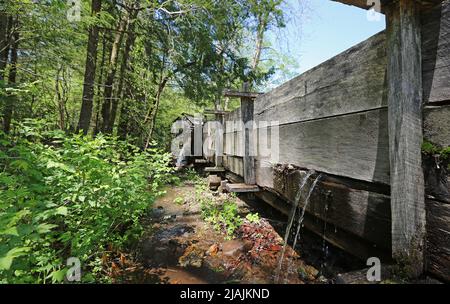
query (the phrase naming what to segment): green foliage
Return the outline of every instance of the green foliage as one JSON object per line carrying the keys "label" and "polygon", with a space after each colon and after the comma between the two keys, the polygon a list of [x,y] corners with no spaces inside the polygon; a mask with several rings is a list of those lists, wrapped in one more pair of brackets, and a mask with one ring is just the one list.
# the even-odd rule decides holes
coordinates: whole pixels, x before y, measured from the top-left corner
{"label": "green foliage", "polygon": [[439,155],[444,159],[448,159],[450,156],[450,147],[448,147],[442,148],[437,146],[430,142],[425,140],[422,145],[422,151],[424,154],[431,155]]}
{"label": "green foliage", "polygon": [[220,204],[212,200],[204,199],[201,203],[201,213],[204,220],[212,225],[215,230],[225,233],[227,239],[232,239],[235,232],[242,224],[242,220],[238,213],[238,208],[234,200],[227,200]]}
{"label": "green foliage", "polygon": [[182,205],[184,202],[184,198],[182,197],[176,197],[173,202],[178,205]]}
{"label": "green foliage", "polygon": [[246,215],[246,219],[251,223],[259,223],[260,219],[259,214],[257,213],[250,213]]}
{"label": "green foliage", "polygon": [[0,133],[0,257],[0,280],[4,283],[34,283],[59,282],[64,280],[65,262],[68,257],[78,257],[82,264],[84,282],[101,278],[101,254],[109,248],[120,248],[134,241],[141,233],[142,228],[139,220],[155,199],[162,192],[161,186],[170,181],[171,169],[167,166],[170,156],[157,150],[140,151],[137,147],[111,137],[98,136],[94,139],[80,135],[66,135],[62,132],[52,130],[45,122],[28,120],[20,126],[18,136],[10,136]]}

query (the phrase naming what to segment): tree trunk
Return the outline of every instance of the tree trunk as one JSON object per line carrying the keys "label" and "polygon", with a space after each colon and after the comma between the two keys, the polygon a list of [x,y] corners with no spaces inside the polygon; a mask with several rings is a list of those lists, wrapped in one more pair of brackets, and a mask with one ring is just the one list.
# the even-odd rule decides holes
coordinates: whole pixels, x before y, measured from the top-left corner
{"label": "tree trunk", "polygon": [[98,134],[100,130],[99,120],[101,108],[101,100],[103,99],[102,90],[102,86],[104,71],[104,67],[106,56],[106,48],[108,40],[107,37],[107,32],[103,32],[102,43],[102,47],[100,65],[100,71],[98,80],[97,91],[97,99],[95,113],[95,120],[94,135]]}
{"label": "tree trunk", "polygon": [[118,137],[125,140],[129,131],[129,120],[130,118],[129,113],[130,109],[129,107],[129,103],[132,98],[132,93],[133,87],[131,82],[130,84],[128,79],[125,79],[126,83],[124,95],[122,99],[122,105],[120,113],[118,129]]}
{"label": "tree trunk", "polygon": [[129,19],[128,13],[125,13],[125,16],[120,20],[115,36],[114,41],[112,45],[108,71],[104,86],[104,102],[102,108],[102,132],[107,133],[112,133],[112,127],[111,127],[114,123],[111,116],[111,107],[113,96],[113,90],[114,80],[117,68],[116,65],[120,47],[121,45],[124,31]]}
{"label": "tree trunk", "polygon": [[264,13],[264,15],[259,17],[259,18],[256,41],[255,53],[253,58],[252,67],[252,71],[256,71],[260,61],[262,50],[264,39],[264,34],[266,30],[267,24],[268,15]]}
{"label": "tree trunk", "polygon": [[5,11],[1,11],[0,14],[0,81],[4,79],[4,73],[7,65],[9,49],[9,35],[10,25],[8,21],[8,16]]}
{"label": "tree trunk", "polygon": [[[88,41],[86,63],[85,68],[82,103],[79,120],[78,126],[78,130],[83,130],[83,134],[87,134],[89,130],[93,107],[94,89],[94,85],[96,70],[96,64],[98,41],[98,28],[95,24],[89,28],[89,36]],[[95,16],[100,12],[101,8],[101,0],[92,0],[91,16]]]}
{"label": "tree trunk", "polygon": [[149,145],[152,138],[157,114],[160,102],[160,99],[163,91],[169,79],[166,75],[163,79],[159,84],[157,93],[155,97],[155,102],[152,109],[149,119],[149,126],[147,135],[147,139],[145,144],[144,149],[147,149]]}
{"label": "tree trunk", "polygon": [[133,44],[134,46],[135,38],[134,32],[135,25],[135,21],[137,17],[139,11],[135,6],[130,15],[127,31],[128,32],[122,59],[119,78],[119,82],[116,97],[112,102],[111,113],[110,122],[109,120],[108,130],[113,130],[114,123],[116,118],[119,101],[122,97],[123,85],[125,81],[126,74],[128,70],[128,61]]}
{"label": "tree trunk", "polygon": [[59,126],[61,130],[66,130],[66,122],[68,121],[69,115],[68,116],[66,105],[68,97],[68,88],[66,76],[66,71],[63,65],[57,71],[55,79],[55,96],[58,109],[59,119]]}
{"label": "tree trunk", "polygon": [[[10,68],[8,78],[8,86],[15,86],[16,82],[17,71],[18,51],[19,33],[16,29],[13,34],[13,38],[11,50],[11,55]],[[14,95],[8,95],[6,98],[6,102],[4,110],[3,121],[3,129],[5,133],[9,133],[10,131],[12,117],[13,113],[13,109],[16,98]]]}

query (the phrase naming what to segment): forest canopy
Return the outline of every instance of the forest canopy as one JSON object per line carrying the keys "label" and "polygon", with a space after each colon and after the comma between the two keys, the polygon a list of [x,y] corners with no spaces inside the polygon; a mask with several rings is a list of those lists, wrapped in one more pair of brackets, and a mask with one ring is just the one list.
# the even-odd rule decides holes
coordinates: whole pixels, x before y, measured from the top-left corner
{"label": "forest canopy", "polygon": [[44,118],[60,129],[71,133],[81,131],[85,134],[114,134],[123,139],[130,138],[140,147],[147,147],[154,137],[163,136],[163,131],[154,131],[159,128],[168,129],[167,124],[175,118],[158,115],[162,111],[166,112],[164,98],[175,102],[170,107],[176,107],[179,113],[197,111],[207,105],[222,109],[229,104],[221,96],[225,88],[240,89],[245,81],[255,86],[268,79],[276,71],[273,62],[267,64],[261,63],[263,55],[274,50],[265,41],[265,33],[271,29],[284,27],[286,19],[282,9],[284,4],[283,0],[225,0],[221,1],[203,0],[169,1],[129,0],[88,0],[55,1],[10,0],[2,2],[0,9],[1,36],[0,55],[1,117],[3,131],[9,134],[15,123],[27,118]]}

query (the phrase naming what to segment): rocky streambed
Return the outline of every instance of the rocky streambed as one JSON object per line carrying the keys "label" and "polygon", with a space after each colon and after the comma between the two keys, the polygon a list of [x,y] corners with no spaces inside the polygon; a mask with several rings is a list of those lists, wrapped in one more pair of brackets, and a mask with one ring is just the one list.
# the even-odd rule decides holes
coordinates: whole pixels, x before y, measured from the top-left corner
{"label": "rocky streambed", "polygon": [[[322,264],[302,254],[302,250],[296,252],[287,245],[282,264],[279,264],[283,243],[282,236],[285,219],[261,215],[257,221],[250,221],[244,217],[251,212],[261,212],[261,205],[249,202],[218,191],[205,191],[199,195],[219,205],[232,199],[237,206],[242,222],[231,238],[203,219],[201,214],[202,208],[194,182],[186,182],[182,185],[168,188],[166,194],[156,201],[145,221],[146,231],[133,254],[117,258],[113,268],[112,277],[115,282],[128,283],[198,284],[217,283],[252,283],[321,284],[330,282],[330,273],[317,266]],[[303,245],[305,250],[309,246]]]}

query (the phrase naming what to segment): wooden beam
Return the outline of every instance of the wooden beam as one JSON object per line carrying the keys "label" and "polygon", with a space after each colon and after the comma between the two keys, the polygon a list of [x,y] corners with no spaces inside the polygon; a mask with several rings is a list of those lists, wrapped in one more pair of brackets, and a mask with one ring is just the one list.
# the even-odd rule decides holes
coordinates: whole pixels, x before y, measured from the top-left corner
{"label": "wooden beam", "polygon": [[424,182],[421,157],[422,131],[422,115],[423,105],[421,42],[421,32],[419,8],[416,1],[406,0],[399,0],[388,7],[386,13],[387,17],[388,91],[388,111],[391,199],[392,221],[392,252],[394,258],[403,264],[411,277],[419,276],[423,271],[425,224]]}
{"label": "wooden beam", "polygon": [[205,109],[204,112],[204,114],[222,115],[224,115],[230,113],[230,111],[226,111],[210,109]]}
{"label": "wooden beam", "polygon": [[263,95],[263,93],[253,92],[238,91],[230,90],[225,90],[224,93],[224,97],[230,97],[245,98],[249,98],[253,99],[258,97],[261,95]]}
{"label": "wooden beam", "polygon": [[214,173],[215,172],[225,172],[225,169],[222,167],[207,167],[203,170],[206,172]]}
{"label": "wooden beam", "polygon": [[[241,97],[241,114],[244,128],[243,132],[244,140],[244,151],[243,155],[244,173],[244,180],[246,184],[256,184],[255,163],[255,158],[253,128],[254,120],[253,122],[254,106],[254,102],[252,98],[248,97]],[[248,84],[244,84],[244,91],[248,91]]]}
{"label": "wooden beam", "polygon": [[259,192],[260,190],[258,186],[254,185],[250,185],[242,183],[236,184],[228,183],[225,185],[225,189],[229,192],[238,193],[250,193]]}
{"label": "wooden beam", "polygon": [[[372,8],[376,0],[369,1],[365,0],[332,0],[330,1],[339,2],[348,5],[355,6],[364,9],[368,10],[368,9]],[[411,1],[417,2],[418,6],[419,9],[424,10],[431,8],[436,5],[437,5],[445,0],[408,0]],[[385,8],[386,6],[391,5],[389,4],[395,1],[393,0],[379,0],[381,5],[381,13],[385,13]],[[372,5],[368,4],[372,2],[373,3]]]}

